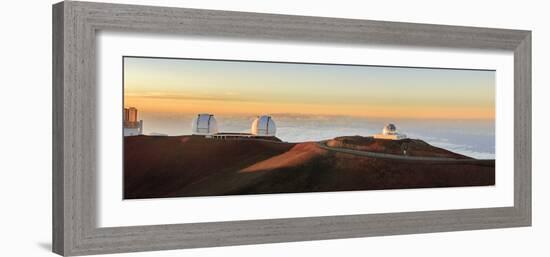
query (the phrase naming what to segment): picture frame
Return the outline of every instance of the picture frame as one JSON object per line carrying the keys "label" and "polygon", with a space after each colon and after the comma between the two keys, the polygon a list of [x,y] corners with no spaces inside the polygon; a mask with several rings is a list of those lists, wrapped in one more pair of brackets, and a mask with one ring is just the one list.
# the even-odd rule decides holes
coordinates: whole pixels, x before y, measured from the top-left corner
{"label": "picture frame", "polygon": [[[69,1],[53,5],[53,249],[55,253],[66,256],[174,249],[315,240],[421,233],[531,226],[531,31],[362,20],[190,9]],[[463,49],[513,51],[514,58],[514,207],[505,207],[349,215],[196,223],[116,227],[97,227],[97,184],[96,109],[89,106],[96,106],[96,33],[103,30],[177,34],[183,35],[227,37],[231,38],[325,43],[368,44]]]}

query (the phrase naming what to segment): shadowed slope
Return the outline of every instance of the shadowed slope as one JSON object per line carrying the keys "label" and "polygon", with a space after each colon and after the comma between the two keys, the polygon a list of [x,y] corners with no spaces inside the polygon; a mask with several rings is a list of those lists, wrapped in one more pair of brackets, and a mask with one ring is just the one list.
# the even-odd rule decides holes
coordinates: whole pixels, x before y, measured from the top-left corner
{"label": "shadowed slope", "polygon": [[219,140],[209,139],[199,136],[182,136],[176,137],[154,136],[136,136],[124,138],[124,192],[125,198],[144,198],[173,196],[174,192],[192,183],[210,176],[227,171],[233,171],[240,170],[261,161],[285,152],[292,148],[295,144],[256,140]]}

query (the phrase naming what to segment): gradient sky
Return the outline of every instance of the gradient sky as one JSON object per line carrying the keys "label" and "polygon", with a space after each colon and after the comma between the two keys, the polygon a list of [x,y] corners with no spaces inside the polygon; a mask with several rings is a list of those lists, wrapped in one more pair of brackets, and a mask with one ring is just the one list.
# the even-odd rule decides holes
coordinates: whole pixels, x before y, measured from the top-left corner
{"label": "gradient sky", "polygon": [[124,96],[125,106],[133,106],[142,112],[157,113],[182,113],[191,114],[202,113],[225,114],[272,114],[276,113],[297,114],[328,115],[425,119],[495,119],[495,71],[410,68],[365,66],[327,65],[252,62],[148,58],[124,57]]}

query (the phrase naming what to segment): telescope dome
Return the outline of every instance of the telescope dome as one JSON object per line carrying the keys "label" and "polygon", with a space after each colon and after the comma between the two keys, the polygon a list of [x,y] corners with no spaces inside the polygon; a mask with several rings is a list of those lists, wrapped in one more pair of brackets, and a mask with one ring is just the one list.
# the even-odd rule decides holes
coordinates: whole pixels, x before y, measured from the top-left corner
{"label": "telescope dome", "polygon": [[218,125],[216,120],[213,114],[199,114],[193,119],[192,124],[192,134],[197,135],[210,135],[218,133]]}
{"label": "telescope dome", "polygon": [[275,136],[276,130],[276,125],[274,121],[271,117],[272,116],[264,115],[256,118],[252,123],[251,130],[251,134],[255,135],[256,136]]}
{"label": "telescope dome", "polygon": [[397,130],[395,125],[390,123],[391,124],[387,124],[383,129],[382,133],[385,135],[389,135],[396,134]]}

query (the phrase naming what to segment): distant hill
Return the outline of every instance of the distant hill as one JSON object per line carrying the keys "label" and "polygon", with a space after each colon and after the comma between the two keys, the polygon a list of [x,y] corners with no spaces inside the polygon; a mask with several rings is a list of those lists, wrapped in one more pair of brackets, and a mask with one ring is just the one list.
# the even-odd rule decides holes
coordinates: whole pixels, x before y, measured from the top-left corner
{"label": "distant hill", "polygon": [[462,155],[440,148],[431,145],[419,139],[404,139],[398,140],[380,139],[376,139],[372,137],[352,136],[346,136],[344,137],[338,137],[331,140],[327,141],[326,145],[332,147],[346,148],[363,151],[392,154],[407,156],[439,157],[445,158],[464,159],[472,159],[472,158]]}
{"label": "distant hill", "polygon": [[[199,136],[135,136],[124,138],[124,198],[129,199],[190,196],[204,196],[250,194],[316,192],[438,187],[473,186],[495,185],[495,160],[477,160],[432,146],[420,140],[405,139],[405,141],[377,140],[361,137],[340,137],[326,142],[326,148],[319,142],[290,143],[266,140],[228,140],[210,139]],[[371,157],[338,151],[331,149],[351,149],[401,155],[403,159],[392,159]],[[408,150],[406,155],[419,156],[441,157],[443,161],[435,160],[428,161],[407,159],[401,150],[405,143]]]}

